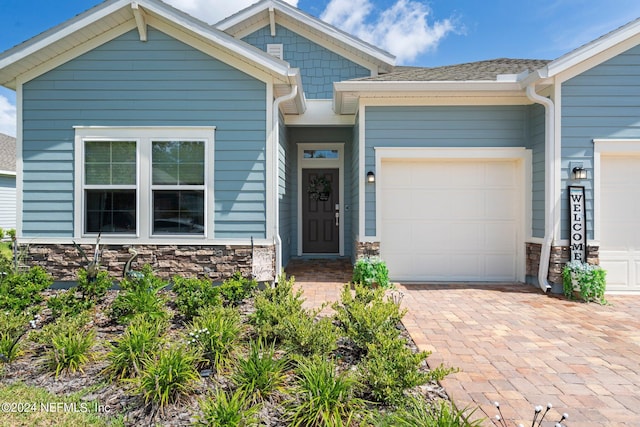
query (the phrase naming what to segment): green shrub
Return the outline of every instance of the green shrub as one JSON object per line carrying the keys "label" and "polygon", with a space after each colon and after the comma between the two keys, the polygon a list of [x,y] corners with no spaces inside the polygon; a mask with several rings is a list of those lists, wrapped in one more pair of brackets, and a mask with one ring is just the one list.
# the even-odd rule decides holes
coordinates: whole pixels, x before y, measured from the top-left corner
{"label": "green shrub", "polygon": [[220,294],[224,298],[225,302],[231,305],[237,305],[246,299],[250,297],[257,288],[257,282],[254,280],[242,277],[241,272],[237,272],[230,278],[225,280],[219,287]]}
{"label": "green shrub", "polygon": [[51,277],[41,266],[33,266],[25,273],[17,272],[9,272],[0,283],[0,310],[9,310],[18,313],[20,313],[43,301],[42,291],[48,288],[53,282]]}
{"label": "green shrub", "polygon": [[112,304],[110,313],[111,317],[121,323],[127,323],[136,315],[141,314],[147,317],[152,321],[162,321],[167,319],[169,315],[165,307],[167,299],[159,292],[167,286],[167,283],[153,273],[152,269],[149,265],[145,265],[142,270],[142,277],[130,277],[123,280],[120,285],[122,289]]}
{"label": "green shrub", "polygon": [[237,390],[232,394],[217,388],[214,394],[200,401],[200,408],[204,415],[198,421],[196,425],[201,426],[230,427],[242,427],[255,426],[259,424],[258,412],[260,408],[258,405],[253,405],[244,392]]}
{"label": "green shrub", "polygon": [[607,304],[604,295],[606,288],[606,271],[597,265],[593,265],[579,261],[571,261],[565,265],[562,271],[563,283],[563,290],[566,297],[572,300],[574,291],[578,292],[581,299],[586,302],[596,302],[602,304]]}
{"label": "green shrub", "polygon": [[372,257],[374,258],[365,257],[357,260],[353,271],[352,282],[356,284],[366,285],[366,286],[371,287],[375,284],[382,288],[386,288],[390,286],[389,276],[389,272],[385,262],[378,258]]}
{"label": "green shrub", "polygon": [[330,426],[349,426],[360,418],[367,416],[366,401],[355,395],[359,385],[354,375],[349,371],[337,373],[335,362],[316,356],[310,359],[300,361],[297,371],[298,393],[297,398],[288,402],[287,409],[288,420],[291,426]]}
{"label": "green shrub", "polygon": [[98,303],[104,298],[108,291],[113,286],[113,282],[107,271],[102,270],[97,273],[95,279],[91,280],[87,277],[87,271],[83,268],[78,271],[78,278],[76,290],[79,292],[83,301],[90,301],[94,303]]}
{"label": "green shrub", "polygon": [[431,379],[429,374],[420,370],[430,353],[426,352],[414,353],[406,344],[406,340],[401,337],[391,337],[384,335],[379,337],[374,344],[368,344],[368,353],[359,365],[361,381],[366,387],[368,393],[375,401],[391,405],[396,405],[402,402],[405,397],[404,391],[415,386],[424,384]]}
{"label": "green shrub", "polygon": [[324,317],[314,320],[320,310],[319,309],[308,312],[303,310],[291,314],[282,319],[281,325],[284,332],[282,340],[285,346],[290,350],[304,356],[309,356],[314,354],[323,355],[330,355],[337,347],[337,341],[339,337],[339,332],[337,327],[333,325],[332,319],[328,317]]}
{"label": "green shrub", "polygon": [[64,315],[57,318],[55,322],[46,324],[41,330],[32,330],[29,335],[29,339],[32,341],[46,346],[49,345],[55,336],[66,333],[67,331],[80,330],[84,329],[91,320],[91,318],[88,312],[83,312],[75,316],[70,316]]}
{"label": "green shrub", "polygon": [[302,305],[304,301],[302,297],[302,290],[298,289],[294,294],[293,290],[294,280],[292,276],[288,281],[283,275],[275,287],[269,287],[262,291],[257,293],[254,300],[255,307],[255,311],[250,317],[250,322],[256,329],[259,335],[268,341],[281,340],[286,336],[286,331],[282,321],[285,317],[302,311]]}
{"label": "green shrub", "polygon": [[367,353],[368,345],[374,343],[383,336],[396,337],[400,334],[397,326],[407,310],[401,310],[396,302],[384,297],[384,289],[370,289],[361,285],[355,285],[355,296],[348,285],[343,288],[340,303],[336,302],[333,307],[336,312],[335,316],[346,336],[352,340],[357,350],[363,353]]}
{"label": "green shrub", "polygon": [[191,346],[201,351],[207,366],[214,368],[217,371],[222,371],[230,365],[232,355],[237,349],[242,330],[241,318],[239,312],[234,308],[219,307],[208,307],[200,311],[198,316],[194,318],[189,327],[189,342]]}
{"label": "green shrub", "polygon": [[178,311],[182,313],[188,321],[197,315],[198,310],[205,307],[213,306],[222,304],[222,299],[220,295],[220,288],[213,285],[211,281],[206,279],[190,278],[184,278],[176,275],[172,280],[172,289],[176,294],[175,304]]}
{"label": "green shrub", "polygon": [[16,314],[12,312],[6,312],[2,311],[0,314],[0,363],[9,363],[15,360],[21,353],[21,340],[28,330],[28,316],[21,314]]}
{"label": "green shrub", "polygon": [[143,368],[144,361],[150,358],[160,347],[162,343],[162,337],[167,327],[166,322],[160,321],[151,321],[143,315],[134,317],[121,336],[113,343],[108,343],[109,351],[106,357],[110,364],[103,371],[110,379],[119,378],[117,379],[130,378],[140,375]]}
{"label": "green shrub", "polygon": [[153,358],[148,359],[141,374],[135,381],[137,391],[143,395],[146,403],[157,404],[162,410],[167,404],[177,402],[182,396],[187,395],[193,391],[194,383],[200,379],[196,366],[200,361],[200,357],[193,351],[181,345],[174,344],[167,348],[158,351]]}
{"label": "green shrub", "polygon": [[233,376],[233,380],[239,391],[245,392],[247,396],[253,403],[264,401],[274,394],[283,392],[286,379],[286,373],[289,363],[286,357],[276,358],[275,344],[265,345],[262,339],[249,343],[249,351],[247,357],[238,359],[236,370]]}
{"label": "green shrub", "polygon": [[82,366],[92,358],[91,349],[95,343],[96,337],[95,330],[91,329],[64,329],[54,333],[49,344],[49,348],[45,351],[45,364],[50,372],[54,372],[57,378],[63,372],[73,373],[77,371],[83,372]]}

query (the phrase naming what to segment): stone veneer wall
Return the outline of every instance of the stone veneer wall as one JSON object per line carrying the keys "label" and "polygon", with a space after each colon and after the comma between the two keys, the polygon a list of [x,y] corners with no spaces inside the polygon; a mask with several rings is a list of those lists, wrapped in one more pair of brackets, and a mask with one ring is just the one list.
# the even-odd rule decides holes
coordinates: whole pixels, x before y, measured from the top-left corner
{"label": "stone veneer wall", "polygon": [[[570,248],[567,246],[552,246],[550,256],[548,278],[549,282],[562,285],[562,270],[564,266],[570,259]],[[537,243],[526,243],[526,275],[536,277],[538,273],[541,249],[542,245]],[[599,265],[599,246],[587,246],[587,262],[595,265]]]}
{"label": "stone veneer wall", "polygon": [[354,255],[355,253],[355,261],[365,257],[369,257],[380,256],[380,242],[355,242]]}
{"label": "stone veneer wall", "polygon": [[[143,264],[150,264],[160,277],[168,279],[177,274],[186,277],[205,277],[215,281],[221,281],[233,275],[236,271],[240,271],[244,277],[250,277],[252,273],[252,246],[189,246],[167,245],[103,245],[101,249],[102,255],[100,265],[112,276],[118,278],[122,277],[124,266],[131,256],[127,249],[134,247],[139,255],[132,264],[132,270],[140,269]],[[28,266],[40,265],[58,281],[75,281],[77,270],[84,265],[84,261],[75,247],[71,245],[28,245],[25,262]],[[89,245],[81,245],[91,260],[95,246]],[[254,248],[273,253],[272,259],[275,263],[275,250],[274,246],[260,247]]]}

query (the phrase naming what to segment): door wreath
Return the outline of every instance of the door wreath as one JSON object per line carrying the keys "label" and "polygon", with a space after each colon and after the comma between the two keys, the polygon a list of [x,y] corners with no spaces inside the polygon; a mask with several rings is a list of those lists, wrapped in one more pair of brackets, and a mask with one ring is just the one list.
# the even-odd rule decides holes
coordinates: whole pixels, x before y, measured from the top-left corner
{"label": "door wreath", "polygon": [[331,182],[324,177],[317,177],[310,180],[309,187],[307,191],[309,195],[312,200],[316,200],[325,201],[329,200],[332,191]]}

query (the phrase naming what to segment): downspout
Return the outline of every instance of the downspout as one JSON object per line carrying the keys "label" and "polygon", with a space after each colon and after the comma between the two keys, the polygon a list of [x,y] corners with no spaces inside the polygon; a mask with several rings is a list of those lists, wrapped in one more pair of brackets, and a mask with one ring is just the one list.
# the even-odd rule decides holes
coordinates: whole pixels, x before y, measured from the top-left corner
{"label": "downspout", "polygon": [[290,93],[279,97],[274,100],[273,107],[273,119],[274,153],[273,181],[275,186],[274,221],[275,256],[275,275],[274,282],[277,283],[282,271],[282,241],[279,232],[279,144],[279,106],[284,102],[294,99],[298,93],[298,86],[294,84]]}
{"label": "downspout", "polygon": [[554,223],[555,219],[555,202],[556,198],[555,191],[555,105],[551,99],[539,95],[535,90],[535,82],[531,82],[526,88],[526,94],[529,99],[545,107],[545,218],[545,234],[541,250],[538,273],[538,280],[540,288],[546,293],[552,288],[547,279],[548,275],[550,255],[554,234],[555,227]]}

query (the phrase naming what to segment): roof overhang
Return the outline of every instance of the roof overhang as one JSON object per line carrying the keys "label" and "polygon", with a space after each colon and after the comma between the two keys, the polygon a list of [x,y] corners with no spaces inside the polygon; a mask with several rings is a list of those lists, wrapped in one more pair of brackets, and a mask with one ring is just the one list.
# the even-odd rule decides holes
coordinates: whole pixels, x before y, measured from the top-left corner
{"label": "roof overhang", "polygon": [[360,98],[365,98],[370,101],[375,100],[388,100],[392,99],[403,100],[406,104],[417,105],[526,105],[531,103],[521,85],[518,81],[390,81],[349,81],[334,83],[334,109],[337,114],[354,114],[358,111]]}
{"label": "roof overhang", "polygon": [[[287,62],[278,59],[248,44],[236,39],[193,17],[158,0],[109,0],[5,52],[0,55],[0,85],[16,90],[19,81],[28,81],[116,37],[134,29],[138,30],[141,41],[145,41],[147,24],[169,34],[207,54],[215,54],[216,58],[256,78],[281,88],[299,84],[299,93],[303,94],[299,70],[291,68]],[[301,94],[298,98],[290,102],[297,113],[304,112],[304,100]]]}
{"label": "roof overhang", "polygon": [[395,56],[334,27],[280,0],[263,0],[215,24],[216,28],[237,38],[242,38],[266,26],[270,26],[273,32],[276,23],[307,37],[322,46],[339,53],[356,63],[372,70],[374,74],[391,72],[395,63]]}

